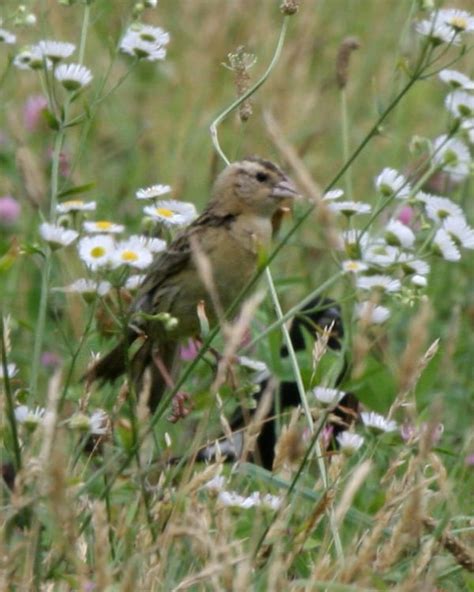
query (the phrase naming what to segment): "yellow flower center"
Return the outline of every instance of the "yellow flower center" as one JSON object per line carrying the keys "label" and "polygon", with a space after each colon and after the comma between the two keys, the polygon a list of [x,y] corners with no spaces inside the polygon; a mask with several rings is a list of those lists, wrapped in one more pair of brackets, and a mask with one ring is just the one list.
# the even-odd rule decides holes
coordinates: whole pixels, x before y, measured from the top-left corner
{"label": "yellow flower center", "polygon": [[103,257],[106,253],[106,251],[104,247],[100,246],[96,246],[91,250],[90,255],[94,258],[99,258]]}
{"label": "yellow flower center", "polygon": [[63,202],[63,205],[67,207],[82,207],[84,203],[82,200],[68,200],[70,201]]}
{"label": "yellow flower center", "polygon": [[157,208],[156,210],[157,214],[168,218],[173,216],[174,214],[175,213],[171,210],[166,208]]}
{"label": "yellow flower center", "polygon": [[452,18],[449,24],[454,28],[458,30],[465,30],[467,27],[467,20],[461,16],[457,16]]}
{"label": "yellow flower center", "polygon": [[136,252],[128,250],[126,250],[122,252],[121,257],[122,260],[128,262],[132,261],[136,261],[138,258],[138,256]]}
{"label": "yellow flower center", "polygon": [[111,228],[112,227],[112,223],[108,221],[97,221],[96,223],[96,227],[101,230],[107,230]]}
{"label": "yellow flower center", "polygon": [[346,264],[346,269],[349,271],[358,271],[360,267],[358,262],[354,261],[348,261]]}

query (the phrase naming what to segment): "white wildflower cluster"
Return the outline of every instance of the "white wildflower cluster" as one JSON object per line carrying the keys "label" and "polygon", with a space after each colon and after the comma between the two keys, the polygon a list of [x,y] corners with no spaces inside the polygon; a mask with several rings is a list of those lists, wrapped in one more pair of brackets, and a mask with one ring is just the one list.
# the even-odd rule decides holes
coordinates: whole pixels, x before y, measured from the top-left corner
{"label": "white wildflower cluster", "polygon": [[182,227],[188,225],[197,215],[196,208],[192,203],[182,202],[175,200],[163,200],[157,199],[172,191],[170,185],[157,184],[149,187],[138,189],[136,192],[136,198],[141,201],[145,201],[150,202],[150,205],[145,206],[143,211],[146,216],[154,222],[161,224],[167,227]]}
{"label": "white wildflower cluster", "polygon": [[454,45],[461,45],[465,40],[465,35],[469,34],[474,32],[474,18],[468,11],[457,9],[440,9],[432,12],[429,18],[421,21],[416,24],[416,29],[419,34],[427,38],[434,45],[439,45],[444,43]]}
{"label": "white wildflower cluster", "polygon": [[237,492],[224,489],[225,483],[224,477],[220,476],[216,476],[205,484],[204,488],[217,493],[217,500],[221,505],[231,507],[239,507],[243,509],[248,509],[258,507],[274,510],[279,510],[283,501],[282,497],[269,494],[263,494],[257,491],[252,492],[249,496],[243,496]]}
{"label": "white wildflower cluster", "polygon": [[[372,217],[391,208],[391,216],[379,232],[371,231],[370,218],[361,231],[354,227],[354,216],[362,214],[371,214],[372,208],[369,204],[356,201],[344,201],[343,190],[335,189],[323,195],[329,209],[342,217],[349,229],[343,232],[341,247],[347,258],[341,262],[342,270],[354,277],[354,282],[361,295],[360,302],[355,309],[357,317],[367,323],[380,324],[388,320],[390,313],[387,307],[379,305],[381,300],[401,291],[408,297],[407,301],[428,285],[431,260],[437,256],[449,262],[459,261],[464,250],[474,250],[474,229],[470,226],[460,205],[446,196],[429,194],[421,190],[423,181],[409,179],[397,169],[386,167],[373,180],[379,204]],[[450,133],[438,135],[430,144],[429,161],[432,172],[442,172],[454,188],[467,179],[472,172],[472,148],[474,137],[474,81],[464,74],[453,70],[441,70],[439,79],[449,88],[444,105],[456,123],[450,126]],[[453,10],[439,10],[428,20],[418,24],[417,29],[424,35],[443,32],[451,37],[449,42],[462,39],[462,35],[474,31],[474,17],[465,11]]]}
{"label": "white wildflower cluster", "polygon": [[53,69],[55,78],[68,92],[78,92],[91,83],[93,77],[90,69],[81,64],[71,63],[67,64],[62,62],[70,57],[76,51],[76,47],[73,43],[50,40],[41,40],[37,44],[23,48],[14,58],[13,63],[17,68],[24,70],[34,70]]}
{"label": "white wildflower cluster", "polygon": [[121,52],[128,54],[138,59],[153,62],[166,59],[166,48],[170,39],[169,33],[159,27],[135,22],[128,28],[120,42],[119,48]]}
{"label": "white wildflower cluster", "polygon": [[[312,396],[320,406],[331,411],[338,405],[346,394],[344,391],[333,388],[318,386],[311,391]],[[361,415],[362,422],[365,427],[376,433],[394,432],[398,429],[397,422],[389,420],[374,412],[362,412]],[[337,443],[341,452],[349,457],[360,449],[364,443],[364,438],[358,434],[347,430],[336,436]],[[383,307],[375,307],[374,312],[382,317],[381,323],[386,318],[384,313],[388,310],[378,311]],[[371,303],[364,303],[364,307]]]}
{"label": "white wildflower cluster", "polygon": [[[77,241],[77,250],[80,258],[90,272],[100,274],[98,279],[79,279],[64,287],[58,289],[64,292],[81,294],[88,301],[97,295],[104,296],[113,288],[109,277],[103,277],[117,269],[128,272],[119,276],[121,285],[132,291],[139,287],[144,277],[143,271],[152,263],[154,255],[165,250],[167,246],[166,241],[157,237],[141,235],[133,235],[124,239],[125,225],[109,220],[92,220],[84,218],[97,210],[96,201],[84,201],[75,199],[60,203],[57,207],[58,221],[55,225],[44,223],[40,226],[40,236],[54,249],[67,246]],[[163,201],[156,199],[172,191],[169,185],[158,184],[136,191],[137,199],[146,200],[152,203],[144,208],[146,214],[154,226],[158,224],[164,227],[182,227],[190,223],[196,216],[196,209],[193,204],[170,200]],[[117,285],[117,275],[113,285]]]}

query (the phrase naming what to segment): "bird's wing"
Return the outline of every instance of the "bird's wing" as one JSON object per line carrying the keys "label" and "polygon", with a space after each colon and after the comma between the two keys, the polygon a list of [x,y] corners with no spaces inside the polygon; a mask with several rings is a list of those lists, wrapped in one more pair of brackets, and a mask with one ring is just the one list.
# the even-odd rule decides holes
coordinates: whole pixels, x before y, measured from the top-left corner
{"label": "bird's wing", "polygon": [[192,253],[191,244],[194,238],[205,247],[206,241],[202,241],[208,229],[230,227],[235,218],[235,215],[217,215],[213,213],[212,208],[208,208],[181,234],[172,242],[170,246],[153,261],[141,286],[132,308],[135,311],[150,311],[153,306],[154,295],[164,283],[184,269],[190,264]]}

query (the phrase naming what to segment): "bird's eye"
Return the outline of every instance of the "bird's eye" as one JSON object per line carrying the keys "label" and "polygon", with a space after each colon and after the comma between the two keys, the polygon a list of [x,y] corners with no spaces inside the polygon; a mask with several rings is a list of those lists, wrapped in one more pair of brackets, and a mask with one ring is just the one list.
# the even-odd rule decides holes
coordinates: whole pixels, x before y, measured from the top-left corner
{"label": "bird's eye", "polygon": [[262,182],[262,183],[267,181],[269,177],[268,178],[268,174],[262,172],[258,172],[256,175],[256,179],[260,182]]}

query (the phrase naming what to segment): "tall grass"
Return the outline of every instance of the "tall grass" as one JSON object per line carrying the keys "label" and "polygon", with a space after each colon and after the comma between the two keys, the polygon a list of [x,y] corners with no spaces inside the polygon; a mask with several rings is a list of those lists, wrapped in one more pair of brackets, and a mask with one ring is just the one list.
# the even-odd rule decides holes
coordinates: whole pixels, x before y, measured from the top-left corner
{"label": "tall grass", "polygon": [[[1,359],[2,511],[0,588],[7,590],[470,590],[473,586],[472,521],[474,297],[471,254],[474,232],[465,226],[463,240],[419,191],[449,197],[454,218],[473,223],[472,188],[473,90],[468,88],[462,113],[456,116],[438,72],[450,67],[472,76],[473,32],[458,32],[440,45],[415,30],[415,23],[433,17],[429,1],[303,2],[296,13],[283,15],[278,2],[237,1],[112,3],[102,0],[29,2],[22,7],[8,0],[1,6],[0,45],[0,189]],[[133,289],[125,282],[138,271],[124,266],[93,270],[75,246],[84,239],[83,220],[105,220],[124,225],[123,234],[144,234],[170,241],[177,232],[144,218],[136,190],[158,183],[171,184],[171,197],[203,209],[214,177],[225,163],[255,153],[280,163],[295,180],[305,197],[284,220],[272,252],[263,254],[260,271],[218,328],[204,328],[199,356],[182,360],[180,374],[152,418],[146,404],[146,393],[129,393],[124,382],[90,388],[81,378],[94,353],[107,351],[126,326]],[[246,459],[227,465],[219,453],[212,463],[196,463],[196,451],[230,431],[229,420],[236,406],[252,404],[254,374],[234,357],[245,355],[264,363],[274,377],[257,413],[244,432],[244,451],[251,453],[265,417],[264,406],[283,380],[297,382],[302,408],[277,418],[279,439],[272,473]],[[341,306],[345,332],[341,353],[327,349],[328,335],[310,337],[305,352],[294,352],[286,324],[317,295],[334,298]],[[379,430],[360,418],[350,431],[364,442],[357,450],[327,448],[327,425],[332,413],[318,402],[316,388],[355,392],[366,410],[380,413]],[[75,54],[65,60],[89,67],[94,79],[78,92],[66,91],[56,77],[59,67],[40,57],[35,71],[17,68],[22,47],[44,39],[75,43]],[[119,50],[125,34],[141,22],[159,26],[171,34],[165,58],[149,62]],[[80,233],[61,249],[38,229],[45,221]],[[191,394],[193,412],[174,424],[173,396],[181,390]],[[358,217],[332,212],[345,199],[370,204],[371,213]],[[72,199],[97,202],[96,212],[67,214],[56,207]],[[82,296],[69,286],[80,277],[112,284]],[[388,290],[365,288],[377,273],[395,281]],[[400,172],[396,183],[373,182],[387,166]],[[234,57],[248,52],[239,83]],[[468,157],[445,149],[462,141]],[[376,323],[374,307],[384,305],[386,320]],[[401,244],[395,260],[384,263],[397,239]],[[239,118],[239,106],[249,99],[252,113]],[[327,191],[343,188],[346,196],[329,201]],[[388,233],[390,219],[406,226]],[[224,353],[216,367],[210,348]],[[279,358],[282,343],[289,349],[289,359]],[[474,27],[463,12],[456,22]],[[344,382],[335,383],[347,361]],[[455,7],[469,9],[469,3],[458,1]],[[263,292],[249,297],[256,284]],[[359,233],[353,242],[346,232]]]}

